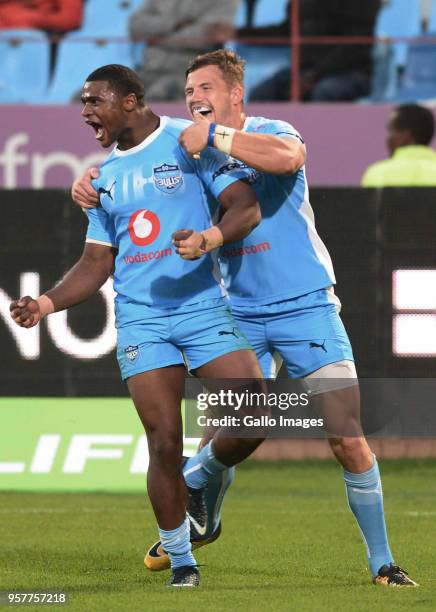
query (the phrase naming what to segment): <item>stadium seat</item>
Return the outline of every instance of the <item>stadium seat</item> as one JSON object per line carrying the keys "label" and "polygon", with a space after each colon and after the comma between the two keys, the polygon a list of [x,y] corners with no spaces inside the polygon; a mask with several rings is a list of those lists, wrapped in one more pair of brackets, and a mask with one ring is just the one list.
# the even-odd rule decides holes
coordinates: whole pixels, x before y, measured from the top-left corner
{"label": "stadium seat", "polygon": [[93,36],[103,36],[128,37],[128,21],[130,14],[142,4],[144,0],[87,0],[85,4],[83,23],[80,32],[82,35]]}
{"label": "stadium seat", "polygon": [[33,103],[47,87],[49,75],[49,43],[44,33],[31,29],[21,29],[17,30],[0,30],[0,103]]}
{"label": "stadium seat", "polygon": [[238,8],[235,18],[234,22],[234,26],[237,28],[246,26],[247,20],[247,7],[245,3],[246,2],[240,2]]}
{"label": "stadium seat", "polygon": [[289,46],[277,46],[255,45],[238,43],[234,43],[232,47],[242,58],[246,60],[245,79],[246,97],[249,101],[251,90],[258,84],[274,74],[284,67],[290,67],[290,50]]}
{"label": "stadium seat", "polygon": [[[271,25],[280,23],[285,20],[288,0],[261,0],[254,0],[254,6],[252,26],[259,27]],[[241,1],[239,4],[235,19],[235,27],[243,27],[247,25],[247,7],[248,5],[246,1]]]}
{"label": "stadium seat", "polygon": [[419,36],[421,32],[421,15],[420,0],[391,0],[386,4],[384,4],[378,15],[375,30],[375,35],[380,38],[385,38],[387,42],[380,42],[374,46],[373,59],[373,81],[371,99],[376,100],[389,100],[395,98],[398,85],[398,78],[399,70],[405,66],[407,62],[409,44],[405,42],[389,42],[392,37],[407,37],[411,38]]}
{"label": "stadium seat", "polygon": [[254,11],[253,25],[260,27],[280,23],[284,21],[286,17],[286,13],[288,2],[288,0],[257,0]]}
{"label": "stadium seat", "polygon": [[114,42],[104,38],[87,41],[80,40],[83,36],[81,32],[76,32],[65,37],[60,44],[53,79],[46,96],[44,102],[53,104],[70,102],[73,96],[80,90],[87,75],[99,66],[111,63],[118,63],[133,67],[132,46],[131,42]]}
{"label": "stadium seat", "polygon": [[[249,99],[251,90],[258,84],[284,67],[290,67],[290,48],[286,45],[247,44],[230,41],[224,47],[236,51],[246,62],[245,77],[246,99]],[[254,7],[252,27],[259,27],[277,24],[285,21],[288,0],[274,0],[272,9],[271,0],[256,0]],[[241,2],[236,15],[235,22],[235,27],[245,27],[247,20],[247,2]]]}
{"label": "stadium seat", "polygon": [[428,28],[427,28],[429,32],[436,32],[436,0],[431,0],[431,5],[429,17],[428,22]]}
{"label": "stadium seat", "polygon": [[[402,79],[401,84],[396,96],[396,100],[404,102],[412,102],[417,100],[436,99],[436,45],[430,44],[419,44],[411,45],[409,52],[407,65]],[[434,33],[429,33],[429,37],[436,37],[436,32]]]}

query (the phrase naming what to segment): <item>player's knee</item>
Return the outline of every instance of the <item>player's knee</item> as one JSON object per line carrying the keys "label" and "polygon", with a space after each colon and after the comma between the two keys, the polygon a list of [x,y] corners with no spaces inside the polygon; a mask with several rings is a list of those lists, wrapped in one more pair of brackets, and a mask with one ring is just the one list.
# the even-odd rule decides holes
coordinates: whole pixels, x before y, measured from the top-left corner
{"label": "player's knee", "polygon": [[359,456],[367,453],[367,444],[364,438],[360,437],[341,437],[341,438],[330,439],[330,444],[334,453],[338,458],[342,457],[349,458]]}
{"label": "player's knee", "polygon": [[169,465],[176,465],[178,460],[182,457],[183,441],[179,433],[166,432],[154,432],[154,435],[148,435],[148,442],[150,461]]}

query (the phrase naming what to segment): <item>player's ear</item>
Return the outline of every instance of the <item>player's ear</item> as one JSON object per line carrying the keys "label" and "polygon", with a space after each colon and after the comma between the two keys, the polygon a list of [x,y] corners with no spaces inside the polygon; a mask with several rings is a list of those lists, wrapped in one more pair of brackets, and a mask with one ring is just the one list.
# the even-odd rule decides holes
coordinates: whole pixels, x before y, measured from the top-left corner
{"label": "player's ear", "polygon": [[233,104],[237,105],[241,103],[243,101],[244,93],[243,87],[239,85],[237,85],[231,88],[231,100]]}
{"label": "player's ear", "polygon": [[131,111],[135,109],[138,103],[137,96],[133,93],[131,93],[124,97],[123,102],[123,106],[126,111]]}

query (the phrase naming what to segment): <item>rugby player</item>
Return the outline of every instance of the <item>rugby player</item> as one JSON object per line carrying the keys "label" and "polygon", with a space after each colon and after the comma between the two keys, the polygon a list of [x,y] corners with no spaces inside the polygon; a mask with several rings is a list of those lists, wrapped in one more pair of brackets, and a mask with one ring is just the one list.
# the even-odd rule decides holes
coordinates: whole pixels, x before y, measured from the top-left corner
{"label": "rugby player", "polygon": [[[303,378],[314,393],[319,393],[325,413],[348,414],[347,435],[331,435],[329,443],[336,458],[342,466],[348,501],[365,541],[370,571],[375,584],[394,586],[417,586],[395,562],[388,543],[384,514],[382,490],[378,464],[363,435],[359,419],[359,392],[351,345],[339,315],[340,303],[333,290],[335,279],[331,259],[315,228],[313,212],[310,206],[305,171],[306,151],[304,141],[296,129],[286,122],[257,117],[247,117],[244,112],[244,62],[231,51],[220,50],[196,57],[187,69],[186,102],[195,123],[185,128],[180,135],[180,143],[191,156],[202,156],[212,149],[219,149],[240,162],[240,167],[251,169],[250,180],[261,204],[263,221],[248,237],[220,249],[220,257],[233,314],[256,352],[265,377],[275,377],[278,357],[283,360],[289,376]],[[191,489],[203,493],[206,504],[195,516],[196,524],[203,525],[202,534],[194,535],[194,545],[219,532],[223,490],[212,481],[220,475],[219,470],[210,466],[208,457],[214,448],[214,441],[204,440],[202,450],[184,465],[185,480]],[[94,205],[88,177],[97,172],[93,168],[73,187],[73,198],[82,206]],[[163,569],[169,565],[161,545],[157,543],[150,548],[145,561],[149,569]],[[331,379],[353,383],[331,392]]]}
{"label": "rugby player", "polygon": [[[243,238],[260,222],[260,212],[255,193],[244,181],[248,173],[240,168],[229,170],[227,156],[212,149],[194,161],[179,144],[178,137],[189,121],[156,116],[144,101],[144,86],[135,72],[121,65],[107,65],[88,75],[82,94],[84,121],[94,129],[97,140],[106,148],[116,144],[100,169],[100,176],[94,183],[101,205],[89,211],[86,241],[82,257],[66,274],[60,283],[39,298],[23,297],[10,304],[11,316],[18,325],[29,329],[45,316],[83,302],[98,290],[114,270],[116,323],[118,332],[117,351],[119,366],[147,435],[150,458],[148,473],[148,491],[159,527],[160,538],[171,560],[172,573],[171,586],[198,586],[199,574],[191,549],[189,520],[186,515],[186,487],[182,474],[182,425],[180,409],[185,376],[184,357],[192,372],[203,378],[263,378],[256,357],[244,336],[239,333],[215,275],[211,252],[222,244]],[[248,456],[262,440],[221,438],[215,442],[212,463],[221,470]],[[206,199],[205,187],[218,199],[224,212],[218,224],[212,226]]]}
{"label": "rugby player", "polygon": [[[309,202],[305,168],[306,152],[303,139],[296,129],[286,122],[246,116],[243,109],[244,83],[243,63],[233,52],[221,50],[195,58],[187,69],[186,102],[191,115],[203,117],[181,133],[180,143],[191,156],[215,147],[253,169],[251,182],[261,204],[263,221],[249,236],[234,244],[223,247],[219,255],[226,269],[227,287],[234,316],[255,350],[266,378],[275,375],[274,353],[278,353],[284,362],[289,376],[305,378],[315,394],[323,391],[322,379],[357,379],[350,342],[339,316],[340,304],[332,289],[335,279],[331,259],[314,226],[314,217]],[[366,544],[370,572],[375,584],[402,586],[417,586],[395,563],[389,547],[385,523],[381,482],[377,461],[364,437],[359,421],[359,396],[357,384],[323,394],[325,414],[345,412],[351,421],[343,436],[331,436],[329,440],[333,453],[342,466],[349,505],[357,521]],[[202,449],[198,455],[188,460],[184,468],[185,479],[189,487],[201,489],[208,484]]]}

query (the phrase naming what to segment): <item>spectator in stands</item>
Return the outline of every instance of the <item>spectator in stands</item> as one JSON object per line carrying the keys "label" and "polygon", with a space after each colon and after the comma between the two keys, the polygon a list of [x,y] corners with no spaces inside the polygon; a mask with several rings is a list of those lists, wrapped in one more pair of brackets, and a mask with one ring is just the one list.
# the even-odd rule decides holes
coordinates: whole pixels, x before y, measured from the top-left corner
{"label": "spectator in stands", "polygon": [[0,0],[0,29],[23,28],[30,28],[39,29],[51,32],[65,32],[79,28],[82,21],[83,0]]}
{"label": "spectator in stands", "polygon": [[[368,95],[370,90],[372,63],[372,45],[360,44],[351,45],[347,44],[302,44],[300,55],[300,96],[303,101],[351,101]],[[323,37],[343,37],[352,36],[369,37],[373,36],[376,18],[381,5],[381,0],[300,0],[300,35],[304,37],[314,36]],[[251,101],[276,100],[288,100],[290,96],[290,68],[284,68],[254,88],[250,96]],[[280,24],[261,28],[245,27],[237,30],[238,37],[285,37],[290,35],[290,2],[287,19]]]}
{"label": "spectator in stands", "polygon": [[145,0],[142,6],[131,15],[129,26],[131,37],[135,40],[144,40],[147,44],[144,53],[143,66],[139,68],[138,72],[145,84],[147,100],[184,100],[185,78],[185,69],[192,57],[222,47],[223,43],[233,36],[234,32],[233,24],[239,0]]}
{"label": "spectator in stands", "polygon": [[365,172],[362,179],[362,186],[367,187],[412,186],[436,186],[436,153],[430,146],[434,133],[434,115],[428,108],[414,104],[407,104],[398,107],[391,113],[387,126],[387,145],[390,155],[390,159],[371,164]]}

